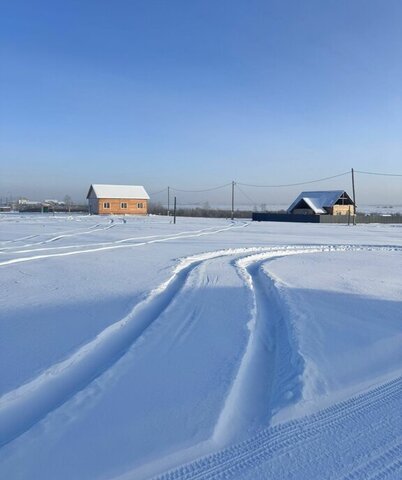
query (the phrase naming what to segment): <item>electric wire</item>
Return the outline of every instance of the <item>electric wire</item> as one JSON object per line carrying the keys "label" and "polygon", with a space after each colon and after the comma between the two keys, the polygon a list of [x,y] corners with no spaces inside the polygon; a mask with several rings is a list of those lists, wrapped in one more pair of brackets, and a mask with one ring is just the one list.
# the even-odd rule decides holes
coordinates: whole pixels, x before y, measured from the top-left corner
{"label": "electric wire", "polygon": [[382,176],[401,177],[402,177],[402,174],[387,173],[379,172],[370,172],[366,171],[354,170],[355,173],[365,174],[369,175]]}
{"label": "electric wire", "polygon": [[150,197],[151,196],[157,195],[166,191],[167,191],[168,188],[166,186],[165,188],[156,192],[149,193]]}
{"label": "electric wire", "polygon": [[237,182],[237,185],[260,188],[274,188],[287,187],[303,185],[314,183],[316,183],[347,175],[350,175],[350,171],[348,171],[335,175],[331,176],[313,180],[302,182],[293,183],[287,184],[281,184],[263,185],[249,184]]}
{"label": "electric wire", "polygon": [[[350,175],[351,171],[347,171],[338,174],[307,181],[284,184],[269,184],[265,185],[251,184],[240,182],[235,182],[236,188],[250,201],[254,204],[257,203],[239,186],[258,188],[280,188],[306,185],[321,182],[348,175]],[[169,187],[171,191],[186,193],[200,193],[213,191],[229,187],[233,184],[231,182],[225,184],[213,187],[198,189],[182,189],[174,187]],[[354,170],[355,173],[378,176],[398,177],[402,177],[402,174],[379,172],[372,172],[360,170]],[[150,193],[150,196],[154,196],[167,191],[168,187],[163,188],[165,189]]]}
{"label": "electric wire", "polygon": [[226,184],[214,187],[203,189],[189,190],[179,189],[174,187],[170,187],[170,189],[176,191],[176,192],[191,193],[199,193],[211,191],[220,189],[225,188],[231,185],[231,183],[228,183]]}
{"label": "electric wire", "polygon": [[259,204],[247,194],[244,190],[240,188],[238,184],[235,184],[236,187],[243,195],[245,197],[254,205],[255,205]]}

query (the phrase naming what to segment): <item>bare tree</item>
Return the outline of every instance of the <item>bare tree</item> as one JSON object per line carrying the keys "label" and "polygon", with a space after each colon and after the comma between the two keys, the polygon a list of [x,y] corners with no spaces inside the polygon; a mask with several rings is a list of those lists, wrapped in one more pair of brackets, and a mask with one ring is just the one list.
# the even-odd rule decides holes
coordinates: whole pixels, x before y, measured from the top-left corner
{"label": "bare tree", "polygon": [[72,201],[71,197],[69,195],[65,195],[64,198],[64,202],[68,210],[69,213],[71,210],[71,206],[73,202]]}

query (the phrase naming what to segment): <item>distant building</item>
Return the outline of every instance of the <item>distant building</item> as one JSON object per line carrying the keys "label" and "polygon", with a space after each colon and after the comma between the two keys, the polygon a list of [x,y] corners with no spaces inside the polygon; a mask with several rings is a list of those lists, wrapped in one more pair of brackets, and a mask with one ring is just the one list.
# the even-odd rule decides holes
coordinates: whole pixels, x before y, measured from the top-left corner
{"label": "distant building", "polygon": [[341,190],[336,190],[334,191],[315,191],[301,192],[300,194],[290,206],[286,213],[293,214],[318,215],[328,214],[329,215],[355,215],[355,206],[353,201],[345,191]]}
{"label": "distant building", "polygon": [[54,199],[45,199],[43,203],[45,204],[54,205],[65,205],[65,202]]}
{"label": "distant building", "polygon": [[25,198],[20,198],[18,201],[18,205],[31,206],[35,206],[40,205],[43,203],[40,201],[31,201]]}
{"label": "distant building", "polygon": [[92,184],[89,189],[87,196],[90,214],[129,214],[146,215],[148,211],[148,206],[149,196],[143,186],[121,185],[112,185]]}

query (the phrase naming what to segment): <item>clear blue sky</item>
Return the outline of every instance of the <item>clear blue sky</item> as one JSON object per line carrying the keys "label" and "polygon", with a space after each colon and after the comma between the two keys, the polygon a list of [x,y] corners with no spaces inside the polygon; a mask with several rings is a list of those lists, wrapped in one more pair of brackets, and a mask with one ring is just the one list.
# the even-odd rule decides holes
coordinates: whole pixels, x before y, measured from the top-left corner
{"label": "clear blue sky", "polygon": [[[1,157],[0,195],[26,195],[36,198],[62,197],[67,193],[77,200],[83,199],[90,183],[140,183],[153,192],[169,184],[184,188],[214,185],[234,180],[250,183],[285,183],[335,174],[350,169],[402,172],[402,2],[398,0],[114,0],[69,0],[25,1],[15,0],[1,3],[0,151]],[[382,201],[402,201],[402,180],[364,177],[363,201],[373,192]],[[260,201],[287,200],[293,191],[248,191]],[[219,194],[210,193],[209,200],[219,200]],[[345,186],[335,181],[330,186]]]}

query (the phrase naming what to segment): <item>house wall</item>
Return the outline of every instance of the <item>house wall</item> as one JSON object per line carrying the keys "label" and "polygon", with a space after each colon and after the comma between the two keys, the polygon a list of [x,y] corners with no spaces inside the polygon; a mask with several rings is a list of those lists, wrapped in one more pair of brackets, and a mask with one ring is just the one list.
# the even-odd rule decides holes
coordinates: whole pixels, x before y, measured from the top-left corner
{"label": "house wall", "polygon": [[97,214],[99,213],[98,208],[98,200],[92,188],[89,196],[88,199],[89,213],[92,214]]}
{"label": "house wall", "polygon": [[[354,216],[354,205],[335,205],[332,207],[326,208],[328,214],[333,215],[348,215],[349,213],[349,207],[350,209],[350,214]],[[311,209],[307,209],[299,208],[300,209],[295,209],[291,212],[292,214],[301,215],[314,215],[314,213]]]}
{"label": "house wall", "polygon": [[89,213],[92,214],[97,214],[99,213],[98,208],[98,201],[97,199],[89,198],[88,201],[89,209]]}
{"label": "house wall", "polygon": [[[148,211],[148,200],[138,199],[109,199],[106,198],[102,199],[98,199],[98,214],[127,214],[146,215]],[[104,203],[107,202],[110,204],[110,208],[104,208]],[[120,203],[127,203],[127,208],[122,208]],[[138,204],[142,204],[142,208],[138,207]]]}
{"label": "house wall", "polygon": [[332,207],[328,208],[328,210],[329,214],[334,215],[348,215],[350,210],[350,215],[354,215],[354,205],[335,205]]}

